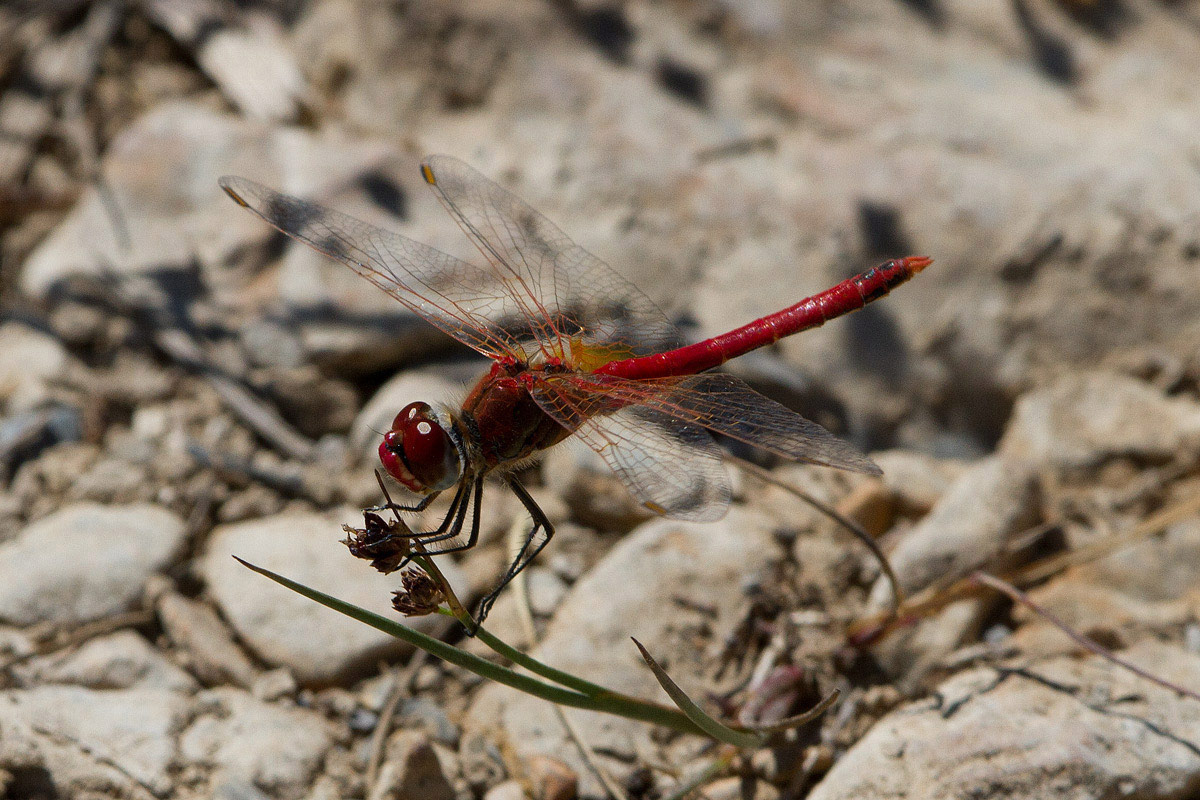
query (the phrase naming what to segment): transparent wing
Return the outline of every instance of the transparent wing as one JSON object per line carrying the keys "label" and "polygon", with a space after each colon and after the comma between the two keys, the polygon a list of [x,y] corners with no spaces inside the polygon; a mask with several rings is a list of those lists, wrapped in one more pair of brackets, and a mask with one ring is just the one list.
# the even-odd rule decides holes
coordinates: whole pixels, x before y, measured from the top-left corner
{"label": "transparent wing", "polygon": [[552,417],[599,454],[637,500],[652,511],[672,518],[694,521],[714,521],[725,515],[731,499],[731,491],[720,448],[703,428],[645,406],[627,406],[602,414],[593,413],[598,399],[585,392],[575,392],[569,383],[539,381],[531,390],[539,405]]}
{"label": "transparent wing", "polygon": [[506,294],[507,287],[496,280],[491,270],[477,267],[433,248],[308,201],[282,194],[241,177],[224,177],[218,182],[230,197],[285,234],[342,263],[451,336],[489,356],[522,356],[520,337],[504,324],[519,301]]}
{"label": "transparent wing", "polygon": [[460,161],[448,156],[432,156],[421,165],[424,176],[445,206],[492,265],[510,297],[521,303],[521,315],[531,326],[531,334],[550,350],[547,354],[570,358],[570,338],[578,337],[589,343],[606,345],[611,358],[630,357],[670,349],[682,343],[675,328],[649,298],[603,262],[571,241],[561,230],[525,202]]}
{"label": "transparent wing", "polygon": [[[665,413],[695,422],[711,430],[791,460],[870,474],[882,474],[880,468],[852,445],[784,406],[755,391],[742,380],[724,373],[706,373],[687,378],[667,392],[660,395],[651,391],[644,403]],[[647,386],[635,386],[634,396],[647,394]]]}
{"label": "transparent wing", "polygon": [[881,474],[879,468],[851,445],[778,403],[756,392],[738,378],[724,373],[706,373],[698,375],[648,380],[632,380],[596,375],[555,376],[544,381],[552,387],[560,387],[559,392],[569,397],[580,417],[599,417],[627,407],[644,408],[687,424],[714,431],[791,460],[871,474]]}

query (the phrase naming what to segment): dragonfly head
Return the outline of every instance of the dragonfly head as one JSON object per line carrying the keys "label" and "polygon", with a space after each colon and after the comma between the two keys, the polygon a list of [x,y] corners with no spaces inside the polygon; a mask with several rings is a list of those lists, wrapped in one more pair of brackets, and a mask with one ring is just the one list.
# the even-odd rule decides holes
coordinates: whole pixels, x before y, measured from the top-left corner
{"label": "dragonfly head", "polygon": [[449,488],[459,481],[463,472],[463,462],[458,435],[449,411],[431,406],[423,402],[416,402],[408,405],[396,416],[389,431],[385,433],[379,448],[380,460],[386,471],[405,487],[418,494],[425,495]]}

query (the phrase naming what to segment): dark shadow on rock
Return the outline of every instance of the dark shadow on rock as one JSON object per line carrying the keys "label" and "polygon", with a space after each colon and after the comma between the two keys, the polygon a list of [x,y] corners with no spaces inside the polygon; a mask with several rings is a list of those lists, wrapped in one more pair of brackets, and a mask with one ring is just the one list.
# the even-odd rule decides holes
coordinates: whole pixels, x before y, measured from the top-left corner
{"label": "dark shadow on rock", "polygon": [[903,230],[899,210],[894,205],[868,200],[860,200],[858,207],[859,228],[864,245],[866,258],[873,260],[884,260],[913,254],[912,243]]}
{"label": "dark shadow on rock", "polygon": [[877,376],[884,380],[890,388],[899,388],[909,371],[911,354],[892,313],[883,305],[871,304],[849,316],[846,321],[846,333],[847,351],[851,361],[859,371]]}
{"label": "dark shadow on rock", "polygon": [[665,56],[660,58],[656,66],[655,75],[657,83],[673,95],[698,108],[707,108],[709,101],[709,86],[707,76],[695,69]]}
{"label": "dark shadow on rock", "polygon": [[362,189],[373,204],[386,211],[400,220],[409,220],[408,198],[404,188],[390,177],[378,171],[370,171],[360,176],[357,181],[358,186]]}
{"label": "dark shadow on rock", "polygon": [[940,0],[898,0],[901,4],[907,7],[923,19],[931,29],[938,31],[944,30],[947,19],[947,14]]}
{"label": "dark shadow on rock", "polygon": [[1022,246],[1000,266],[999,277],[1006,283],[1017,285],[1028,284],[1035,278],[1039,270],[1053,258],[1062,248],[1064,237],[1062,233],[1055,231],[1040,237],[1032,238]]}
{"label": "dark shadow on rock", "polygon": [[1019,24],[1029,42],[1039,69],[1052,80],[1063,85],[1074,85],[1078,80],[1078,70],[1073,52],[1068,44],[1059,37],[1046,30],[1033,14],[1026,0],[1013,0],[1013,7]]}
{"label": "dark shadow on rock", "polygon": [[989,366],[992,360],[954,346],[956,335],[948,332],[941,340],[933,342],[927,355],[940,360],[946,365],[950,378],[946,391],[932,404],[931,412],[941,427],[957,434],[966,436],[978,443],[985,452],[992,452],[998,443],[1012,413],[1014,398],[996,380]]}
{"label": "dark shadow on rock", "polygon": [[1079,0],[1060,0],[1060,6],[1075,22],[1097,36],[1110,41],[1114,39],[1124,30],[1137,23],[1137,17],[1124,0],[1090,0],[1086,2]]}
{"label": "dark shadow on rock", "polygon": [[1170,12],[1176,21],[1192,29],[1195,34],[1200,35],[1200,9],[1196,9],[1193,3],[1188,0],[1159,0],[1160,4]]}
{"label": "dark shadow on rock", "polygon": [[556,0],[555,4],[564,12],[572,28],[580,35],[595,46],[610,60],[619,64],[627,64],[629,60],[629,50],[636,37],[636,33],[626,18],[623,7],[618,4],[606,5],[593,8],[581,9],[572,0]]}
{"label": "dark shadow on rock", "polygon": [[62,796],[55,785],[52,775],[46,768],[37,766],[25,766],[21,767],[9,767],[4,797],[14,800],[56,800]]}
{"label": "dark shadow on rock", "polygon": [[[846,323],[847,348],[852,361],[860,370],[883,378],[890,387],[898,388],[908,369],[910,354],[893,316],[883,303],[869,305],[849,316]],[[875,262],[911,254],[913,250],[913,244],[903,228],[899,209],[890,204],[869,200],[860,200],[858,207],[858,219],[865,261]],[[857,273],[870,264],[857,263],[846,270],[846,278]]]}
{"label": "dark shadow on rock", "polygon": [[836,434],[848,435],[850,431],[849,415],[843,401],[825,385],[812,379],[808,375],[767,348],[741,357],[731,371],[760,393],[809,419]]}

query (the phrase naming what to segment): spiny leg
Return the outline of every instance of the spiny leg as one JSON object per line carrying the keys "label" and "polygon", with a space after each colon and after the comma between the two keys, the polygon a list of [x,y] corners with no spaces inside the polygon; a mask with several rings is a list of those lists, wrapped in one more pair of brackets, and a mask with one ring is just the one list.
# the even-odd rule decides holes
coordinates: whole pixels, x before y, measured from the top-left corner
{"label": "spiny leg", "polygon": [[[470,481],[462,481],[457,489],[448,512],[437,530],[423,533],[411,533],[402,537],[412,540],[416,549],[413,554],[405,556],[397,568],[402,569],[412,562],[414,554],[421,555],[438,555],[447,552],[453,552],[456,548],[429,551],[424,549],[427,544],[454,538],[461,532],[469,502],[468,487],[474,484]],[[476,508],[476,524],[478,512]]]}
{"label": "spiny leg", "polygon": [[[480,601],[477,614],[477,620],[479,624],[483,622],[499,594],[511,580],[529,564],[549,542],[555,532],[553,526],[527,490],[511,475],[505,478],[510,488],[522,503],[530,515],[533,524],[521,548],[498,585]],[[539,530],[543,533],[542,538],[538,536]]]}
{"label": "spiny leg", "polygon": [[[460,482],[445,517],[437,530],[425,532],[413,532],[402,526],[404,532],[390,532],[372,545],[378,547],[395,539],[409,540],[419,543],[426,543],[454,537],[461,529],[466,505],[463,501],[466,494],[468,482]],[[405,556],[394,569],[402,569],[412,561],[411,556]],[[385,490],[385,496],[391,506],[391,501]],[[392,507],[393,513],[399,516]]]}
{"label": "spiny leg", "polygon": [[400,511],[409,512],[419,512],[426,509],[441,492],[435,492],[425,496],[413,506],[407,506],[396,504],[392,499],[380,472],[377,468],[374,473],[386,501],[384,504],[373,506],[363,510],[367,512],[377,512],[387,510],[396,513]]}
{"label": "spiny leg", "polygon": [[[461,532],[465,521],[467,512],[471,505],[472,494],[471,489],[481,484],[482,479],[477,477],[472,479],[462,481],[450,511],[443,523],[437,530],[417,535],[416,541],[423,546],[457,537]],[[463,549],[456,546],[452,546],[445,549],[425,551],[431,555],[436,555]],[[475,524],[478,524],[479,511],[478,506],[478,497],[475,497]]]}
{"label": "spiny leg", "polygon": [[[427,555],[440,555],[462,551],[472,548],[477,542],[480,529],[480,514],[483,486],[483,477],[476,477],[472,485],[473,493],[471,504],[473,508],[471,531],[466,541],[448,546],[442,549],[432,550],[426,550]],[[446,536],[419,540],[420,544],[424,545],[452,537]],[[461,532],[462,525],[458,524],[455,534]],[[464,515],[466,506],[464,503]]]}

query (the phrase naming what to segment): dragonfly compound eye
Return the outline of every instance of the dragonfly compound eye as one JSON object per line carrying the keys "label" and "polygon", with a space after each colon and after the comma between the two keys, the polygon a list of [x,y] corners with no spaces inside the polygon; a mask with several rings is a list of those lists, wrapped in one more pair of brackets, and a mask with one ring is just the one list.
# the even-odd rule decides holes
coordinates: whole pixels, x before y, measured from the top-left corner
{"label": "dragonfly compound eye", "polygon": [[458,450],[446,427],[449,423],[427,403],[418,402],[408,405],[396,416],[391,429],[384,436],[379,451],[381,462],[389,474],[406,487],[419,494],[427,494],[448,488],[457,482],[462,471]]}

